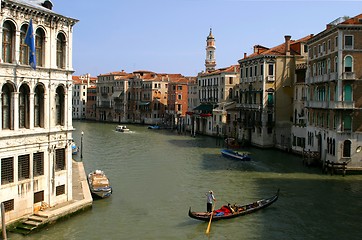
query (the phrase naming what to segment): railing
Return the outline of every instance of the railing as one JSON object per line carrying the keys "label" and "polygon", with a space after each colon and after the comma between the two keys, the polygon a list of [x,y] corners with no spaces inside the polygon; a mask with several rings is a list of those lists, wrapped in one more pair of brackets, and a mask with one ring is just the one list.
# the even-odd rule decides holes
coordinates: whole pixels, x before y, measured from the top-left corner
{"label": "railing", "polygon": [[354,102],[340,101],[336,101],[332,102],[327,102],[329,103],[329,107],[335,109],[353,109],[355,108],[355,104]]}
{"label": "railing", "polygon": [[342,75],[342,80],[355,80],[355,73],[353,72],[343,72]]}
{"label": "railing", "polygon": [[268,75],[270,76],[266,76],[266,81],[273,82],[275,81],[275,76],[273,75]]}
{"label": "railing", "polygon": [[113,108],[113,105],[111,101],[102,101],[98,103],[97,106],[97,107],[102,108]]}
{"label": "railing", "polygon": [[306,107],[311,108],[332,109],[354,109],[355,107],[355,103],[351,101],[307,101],[305,104]]}

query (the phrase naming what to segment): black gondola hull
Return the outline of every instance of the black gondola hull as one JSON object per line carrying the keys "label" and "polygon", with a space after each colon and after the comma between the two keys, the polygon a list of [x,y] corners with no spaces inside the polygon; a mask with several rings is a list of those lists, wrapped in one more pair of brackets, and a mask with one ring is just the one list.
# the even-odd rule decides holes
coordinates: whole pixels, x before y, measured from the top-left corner
{"label": "black gondola hull", "polygon": [[[217,216],[219,215],[214,214],[212,218],[212,221],[216,221],[218,220],[234,218],[248,214],[250,214],[267,207],[274,203],[278,199],[279,195],[279,188],[277,192],[273,197],[259,200],[250,204],[245,205],[241,206],[237,206],[238,210],[233,213],[232,213],[225,215]],[[211,216],[209,213],[205,212],[192,212],[190,206],[188,215],[192,218],[199,220],[205,221],[209,221]]]}

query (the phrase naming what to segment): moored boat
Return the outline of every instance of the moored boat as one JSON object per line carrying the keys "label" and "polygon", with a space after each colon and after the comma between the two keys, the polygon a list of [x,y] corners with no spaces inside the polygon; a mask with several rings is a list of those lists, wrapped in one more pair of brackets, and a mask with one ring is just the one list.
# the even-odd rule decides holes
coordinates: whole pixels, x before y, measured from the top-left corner
{"label": "moored boat", "polygon": [[[228,204],[223,206],[219,209],[213,211],[212,214],[212,221],[233,218],[252,213],[269,206],[274,203],[278,199],[279,195],[279,188],[277,192],[274,196],[256,201],[252,203],[244,205],[235,205],[237,204],[232,205]],[[205,221],[209,221],[210,219],[211,213],[205,212],[193,212],[190,207],[188,215],[192,218],[199,220]]]}
{"label": "moored boat", "polygon": [[92,195],[97,198],[105,198],[111,196],[112,192],[112,188],[110,185],[110,181],[102,170],[96,170],[88,174],[88,182]]}
{"label": "moored boat", "polygon": [[130,130],[126,127],[128,126],[122,125],[118,125],[115,130],[119,132],[129,132]]}
{"label": "moored boat", "polygon": [[239,153],[239,152],[228,149],[222,149],[221,152],[222,155],[226,157],[240,160],[245,161],[250,161],[251,159],[251,158],[248,154],[244,153]]}
{"label": "moored boat", "polygon": [[226,138],[225,140],[225,144],[227,148],[229,148],[236,149],[241,147],[237,140],[234,138]]}
{"label": "moored boat", "polygon": [[78,153],[79,149],[77,145],[76,145],[74,141],[73,140],[71,145],[72,151],[72,155],[76,155]]}
{"label": "moored boat", "polygon": [[157,130],[162,128],[158,125],[152,125],[148,126],[148,129],[150,129]]}

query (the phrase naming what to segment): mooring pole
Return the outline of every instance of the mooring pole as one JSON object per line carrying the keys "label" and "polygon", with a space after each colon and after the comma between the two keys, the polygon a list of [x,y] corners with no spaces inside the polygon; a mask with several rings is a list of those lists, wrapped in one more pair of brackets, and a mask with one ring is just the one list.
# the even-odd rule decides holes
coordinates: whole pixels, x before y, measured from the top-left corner
{"label": "mooring pole", "polygon": [[5,210],[3,202],[1,204],[1,213],[2,229],[2,236],[3,240],[7,240],[6,228],[5,219]]}

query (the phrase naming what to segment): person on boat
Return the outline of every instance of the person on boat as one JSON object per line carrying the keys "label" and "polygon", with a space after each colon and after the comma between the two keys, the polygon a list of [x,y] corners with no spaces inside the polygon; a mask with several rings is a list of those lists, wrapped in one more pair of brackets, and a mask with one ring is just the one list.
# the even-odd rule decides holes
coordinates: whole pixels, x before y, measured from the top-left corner
{"label": "person on boat", "polygon": [[234,208],[235,204],[232,206],[229,202],[227,206],[230,210],[232,212],[230,213],[235,213],[235,212]]}
{"label": "person on boat", "polygon": [[212,208],[213,204],[216,200],[216,199],[213,194],[213,191],[211,190],[206,194],[207,198],[207,212],[211,213],[212,212]]}

